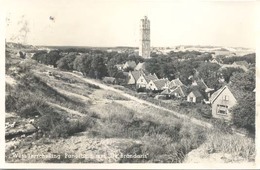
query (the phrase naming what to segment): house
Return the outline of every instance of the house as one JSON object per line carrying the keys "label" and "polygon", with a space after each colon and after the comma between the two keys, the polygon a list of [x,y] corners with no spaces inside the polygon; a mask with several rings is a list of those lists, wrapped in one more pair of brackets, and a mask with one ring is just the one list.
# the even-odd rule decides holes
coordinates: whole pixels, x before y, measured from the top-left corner
{"label": "house", "polygon": [[148,84],[148,89],[156,91],[158,91],[162,90],[165,85],[169,80],[166,78],[167,79],[162,78],[164,79],[160,79],[150,80],[150,82]]}
{"label": "house", "polygon": [[170,92],[171,93],[170,89],[166,88],[168,89],[163,90],[161,93],[161,95],[163,95],[169,98],[171,96]]}
{"label": "house", "polygon": [[123,69],[132,68],[133,70],[136,66],[136,65],[135,61],[128,61],[123,65]]}
{"label": "house", "polygon": [[249,67],[249,64],[245,61],[237,61],[233,63],[232,66],[241,68],[242,69],[245,71],[248,71]]}
{"label": "house", "polygon": [[183,98],[187,96],[187,87],[184,85],[180,86],[177,86],[175,89],[171,90],[170,95],[175,97],[178,98]]}
{"label": "house", "polygon": [[138,70],[136,71],[141,70],[145,70],[145,62],[141,63],[142,62],[139,62],[134,69],[134,70]]}
{"label": "house", "polygon": [[219,58],[215,58],[213,59],[209,62],[214,63],[219,64],[219,65],[223,63],[223,61]]}
{"label": "house", "polygon": [[112,77],[104,77],[103,80],[103,82],[110,84],[116,84],[117,83],[116,78]]}
{"label": "house", "polygon": [[208,103],[208,101],[211,95],[214,91],[214,89],[213,88],[209,88],[206,84],[203,79],[197,79],[199,80],[194,80],[191,85],[191,87],[193,90],[197,90],[201,92],[200,93],[203,95],[204,99],[204,102],[207,103]]}
{"label": "house", "polygon": [[208,87],[204,81],[203,79],[199,79],[197,80],[193,80],[191,86],[194,86],[192,87],[196,86],[200,87],[202,89],[207,89]]}
{"label": "house", "polygon": [[137,81],[141,75],[146,74],[142,71],[130,71],[128,74],[128,81],[127,82],[129,83],[126,83],[130,85],[134,85],[138,82]]}
{"label": "house", "polygon": [[143,87],[141,88],[145,88],[148,89],[149,88],[149,84],[148,83],[152,80],[158,80],[158,76],[157,78],[156,74],[151,74],[151,73],[147,75],[143,74],[139,77],[136,83],[137,87],[139,88]]}
{"label": "house", "polygon": [[184,85],[180,80],[178,77],[177,79],[175,79],[167,83],[164,87],[165,90],[167,88],[172,89],[178,87],[176,86],[180,86]]}
{"label": "house", "polygon": [[201,93],[197,90],[194,90],[192,91],[188,94],[187,99],[188,102],[199,103],[203,101],[203,97]]}
{"label": "house", "polygon": [[212,116],[215,118],[224,119],[229,121],[232,120],[232,113],[228,110],[232,107],[237,104],[237,99],[235,98],[234,91],[232,94],[231,88],[226,85],[225,85],[214,93],[212,95],[210,99],[210,100],[212,107]]}

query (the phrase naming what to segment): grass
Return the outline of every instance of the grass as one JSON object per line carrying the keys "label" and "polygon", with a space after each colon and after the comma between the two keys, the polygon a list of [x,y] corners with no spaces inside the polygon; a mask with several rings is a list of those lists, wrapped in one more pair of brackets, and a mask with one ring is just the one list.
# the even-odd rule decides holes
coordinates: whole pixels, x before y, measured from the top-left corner
{"label": "grass", "polygon": [[106,93],[102,96],[105,98],[111,100],[130,100],[128,98],[121,95],[122,94],[115,93],[111,91],[106,91]]}
{"label": "grass", "polygon": [[[27,71],[20,77],[18,86],[13,87],[7,84],[6,87],[6,112],[16,112],[19,116],[27,118],[34,117],[38,115],[39,117],[36,122],[37,127],[53,137],[66,137],[75,133],[83,131],[92,126],[94,123],[93,113],[89,113],[87,109],[87,103],[82,103],[81,100],[63,95],[43,81],[41,78],[35,75],[31,71]],[[75,121],[69,121],[65,118],[69,115],[64,112],[50,106],[48,102],[59,104],[64,107],[78,111],[86,115],[85,117],[79,120]]]}
{"label": "grass", "polygon": [[144,159],[122,158],[119,162],[153,162],[174,163],[172,162],[178,163],[182,162],[186,154],[193,149],[197,148],[199,146],[205,141],[205,137],[202,129],[195,126],[191,126],[186,122],[180,122],[180,120],[175,118],[168,115],[168,118],[162,119],[157,119],[157,116],[150,116],[146,115],[138,116],[136,115],[137,113],[130,109],[125,108],[119,104],[113,104],[113,109],[108,111],[109,116],[101,118],[102,125],[96,126],[92,129],[98,137],[105,138],[125,138],[134,139],[142,141],[142,145],[137,145],[127,149],[122,153],[127,154],[145,154],[149,156]]}
{"label": "grass", "polygon": [[234,160],[238,157],[240,157],[247,161],[254,161],[255,159],[255,142],[252,138],[240,136],[235,134],[223,133],[223,131],[216,129],[207,132],[207,139],[205,143],[206,149],[209,153],[220,153],[218,152],[231,154]]}

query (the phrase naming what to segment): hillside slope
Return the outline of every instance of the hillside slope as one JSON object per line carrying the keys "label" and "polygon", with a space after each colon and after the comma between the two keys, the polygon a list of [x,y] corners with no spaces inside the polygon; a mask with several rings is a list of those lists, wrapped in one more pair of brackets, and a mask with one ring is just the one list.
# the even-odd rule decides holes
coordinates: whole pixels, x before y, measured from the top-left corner
{"label": "hillside slope", "polygon": [[[59,70],[55,68],[40,64],[29,58],[21,59],[12,48],[7,48],[6,62],[8,66],[6,69],[6,162],[79,162],[90,163],[147,162],[180,163],[184,161],[187,154],[191,151],[199,147],[204,143],[209,143],[208,134],[214,131],[202,127],[208,127],[212,126],[204,122],[198,122],[194,119],[190,119],[172,112],[166,109],[147,102],[125,93],[110,86],[105,85],[96,80],[85,78],[76,74]],[[245,155],[245,151],[240,149],[236,154],[240,154],[248,160],[252,160],[251,156],[254,156],[254,148],[249,145],[253,142],[248,139],[244,141],[248,145],[244,145],[249,155]],[[222,148],[214,152],[224,152]],[[230,139],[231,143],[236,137]],[[213,147],[208,145],[207,149]]]}

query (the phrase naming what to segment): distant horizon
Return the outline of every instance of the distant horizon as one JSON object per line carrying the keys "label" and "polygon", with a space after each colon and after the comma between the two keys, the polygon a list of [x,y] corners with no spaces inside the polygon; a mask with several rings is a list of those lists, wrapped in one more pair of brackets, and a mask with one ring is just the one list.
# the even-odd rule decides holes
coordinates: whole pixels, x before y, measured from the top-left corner
{"label": "distant horizon", "polygon": [[[123,45],[113,46],[99,46],[83,45],[41,45],[27,44],[14,42],[8,41],[5,42],[8,43],[15,43],[25,45],[39,46],[46,47],[83,47],[100,48],[118,48],[120,47],[125,48],[123,47],[128,48],[126,47],[131,48],[140,48],[137,46],[127,46]],[[246,47],[238,46],[229,46],[213,45],[193,45],[190,44],[186,45],[181,45],[165,46],[151,46],[151,48],[169,48],[181,46],[185,47],[189,46],[196,47],[213,47],[217,48],[221,47],[232,48],[241,48],[255,50],[255,48]]]}

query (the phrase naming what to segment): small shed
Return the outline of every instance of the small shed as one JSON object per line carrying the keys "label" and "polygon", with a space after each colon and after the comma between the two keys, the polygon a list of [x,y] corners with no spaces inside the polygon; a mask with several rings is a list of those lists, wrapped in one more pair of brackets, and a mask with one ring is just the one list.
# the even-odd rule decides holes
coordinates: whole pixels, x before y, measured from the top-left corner
{"label": "small shed", "polygon": [[192,91],[188,94],[187,99],[188,102],[199,103],[203,101],[203,97],[201,93],[197,90],[193,90],[195,91]]}

